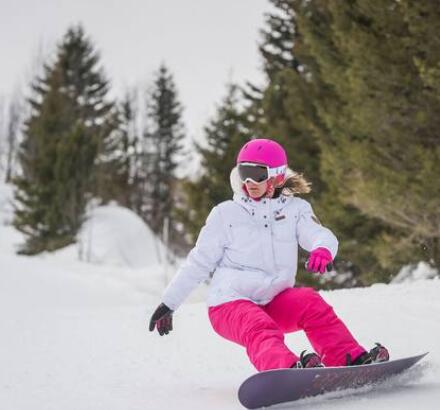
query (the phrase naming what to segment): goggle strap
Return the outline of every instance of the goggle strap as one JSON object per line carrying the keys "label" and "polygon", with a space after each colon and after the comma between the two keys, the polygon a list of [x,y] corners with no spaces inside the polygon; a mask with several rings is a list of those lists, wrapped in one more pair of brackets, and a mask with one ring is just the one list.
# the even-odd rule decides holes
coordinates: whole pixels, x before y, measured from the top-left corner
{"label": "goggle strap", "polygon": [[268,173],[269,177],[274,177],[280,175],[284,175],[287,167],[284,164],[283,166],[272,168],[268,167]]}

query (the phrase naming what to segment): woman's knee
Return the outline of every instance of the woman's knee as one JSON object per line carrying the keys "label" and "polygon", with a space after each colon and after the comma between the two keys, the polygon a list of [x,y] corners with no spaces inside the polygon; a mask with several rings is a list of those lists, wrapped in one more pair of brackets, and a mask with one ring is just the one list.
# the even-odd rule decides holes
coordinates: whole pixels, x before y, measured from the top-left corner
{"label": "woman's knee", "polygon": [[311,324],[320,322],[320,323],[324,320],[330,320],[334,315],[333,309],[323,298],[317,291],[311,288],[300,288],[300,292],[296,295],[301,302],[302,306],[302,311],[301,318],[298,322],[299,328],[304,329],[304,330]]}
{"label": "woman's knee", "polygon": [[309,302],[320,305],[324,306],[328,306],[327,302],[323,299],[319,292],[312,288],[308,287],[303,287],[305,288],[298,288],[297,298],[298,296],[302,301],[306,303]]}
{"label": "woman's knee", "polygon": [[231,302],[209,309],[209,317],[212,327],[220,336],[244,346],[246,346],[252,340],[260,337],[267,332],[272,334],[279,332],[278,325],[257,305],[248,301]]}

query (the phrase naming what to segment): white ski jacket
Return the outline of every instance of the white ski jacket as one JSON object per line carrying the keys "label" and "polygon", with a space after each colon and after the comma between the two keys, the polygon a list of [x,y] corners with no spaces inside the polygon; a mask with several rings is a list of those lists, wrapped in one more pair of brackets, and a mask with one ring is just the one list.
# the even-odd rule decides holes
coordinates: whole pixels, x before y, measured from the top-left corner
{"label": "white ski jacket", "polygon": [[304,249],[309,252],[319,247],[327,248],[335,258],[339,242],[330,230],[322,226],[314,215],[311,205],[303,199],[283,195],[273,199],[264,198],[256,201],[247,196],[234,182],[236,178],[235,168],[231,174],[231,183],[235,191],[233,199],[221,203],[213,208],[200,232],[195,246],[188,255],[186,260],[166,289],[162,299],[163,303],[173,310],[177,309],[197,285],[207,280],[213,272],[207,302],[208,306],[214,306],[227,302],[240,299],[249,300],[262,305],[269,303],[278,293],[294,285],[297,268],[298,244]]}

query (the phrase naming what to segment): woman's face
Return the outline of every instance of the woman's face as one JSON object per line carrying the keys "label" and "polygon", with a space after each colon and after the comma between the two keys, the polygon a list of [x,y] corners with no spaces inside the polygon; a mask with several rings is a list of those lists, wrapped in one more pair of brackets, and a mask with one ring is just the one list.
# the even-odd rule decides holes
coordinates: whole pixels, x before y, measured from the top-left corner
{"label": "woman's face", "polygon": [[266,192],[268,183],[268,181],[265,181],[261,183],[257,184],[253,182],[249,181],[245,183],[246,187],[250,197],[253,198],[259,198],[263,196]]}

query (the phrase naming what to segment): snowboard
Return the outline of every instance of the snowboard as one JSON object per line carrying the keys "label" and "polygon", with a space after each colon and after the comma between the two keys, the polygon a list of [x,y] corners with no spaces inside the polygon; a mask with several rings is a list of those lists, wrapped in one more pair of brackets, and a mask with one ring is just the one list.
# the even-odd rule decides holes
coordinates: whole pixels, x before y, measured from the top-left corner
{"label": "snowboard", "polygon": [[429,353],[419,355],[386,362],[358,366],[344,367],[332,367],[293,369],[279,369],[260,372],[246,379],[239,388],[238,395],[241,404],[248,409],[253,409],[297,400],[339,390],[359,387],[380,381],[392,375],[397,374],[414,365]]}

